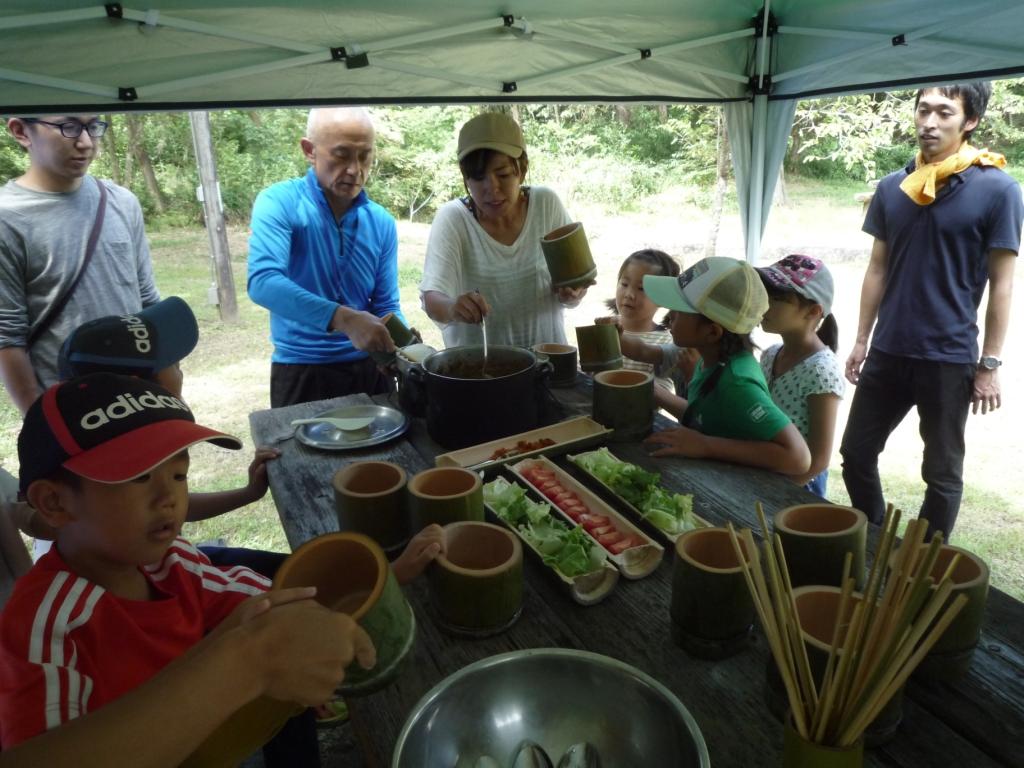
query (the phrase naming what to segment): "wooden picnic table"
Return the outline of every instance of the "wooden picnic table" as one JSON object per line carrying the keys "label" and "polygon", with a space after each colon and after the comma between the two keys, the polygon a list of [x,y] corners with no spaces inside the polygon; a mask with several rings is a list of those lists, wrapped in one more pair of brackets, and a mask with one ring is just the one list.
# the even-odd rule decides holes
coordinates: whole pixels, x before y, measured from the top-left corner
{"label": "wooden picnic table", "polygon": [[[350,703],[353,727],[367,766],[389,766],[394,745],[405,720],[419,699],[446,676],[485,657],[518,649],[548,647],[583,649],[618,658],[652,675],[674,692],[697,720],[714,766],[780,766],[783,728],[765,704],[765,670],[770,654],[762,633],[755,631],[749,648],[726,660],[709,661],[692,658],[671,640],[669,612],[673,550],[666,545],[666,555],[654,574],[637,581],[620,580],[612,593],[597,605],[583,607],[571,601],[545,567],[528,556],[524,571],[523,613],[508,631],[485,639],[463,639],[441,631],[433,617],[424,578],[404,588],[417,618],[417,639],[399,679],[387,689]],[[907,687],[900,730],[889,744],[865,752],[865,766],[950,767],[1024,766],[1024,604],[993,587],[989,595],[983,635],[966,678],[954,684],[913,680]],[[374,459],[392,460],[413,473],[434,465],[434,456],[445,451],[428,436],[423,419],[413,419],[407,435],[389,443],[347,453],[311,449],[292,438],[291,419],[307,417],[341,405],[371,402],[366,395],[355,396],[251,413],[250,426],[255,444],[273,444],[282,451],[281,458],[268,464],[270,488],[291,548],[313,537],[337,530],[331,479],[336,470],[350,461]],[[652,459],[640,443],[613,443],[616,456],[661,474],[664,488],[693,495],[695,513],[714,524],[733,523],[758,530],[754,502],[761,501],[768,516],[788,506],[813,501],[817,498],[776,474],[717,462],[672,458]],[[590,413],[590,382],[582,375],[575,389],[553,390],[566,417]],[[879,529],[870,526],[868,550],[873,553]],[[398,406],[394,395],[374,398],[378,403]],[[659,416],[660,428],[671,424]]]}

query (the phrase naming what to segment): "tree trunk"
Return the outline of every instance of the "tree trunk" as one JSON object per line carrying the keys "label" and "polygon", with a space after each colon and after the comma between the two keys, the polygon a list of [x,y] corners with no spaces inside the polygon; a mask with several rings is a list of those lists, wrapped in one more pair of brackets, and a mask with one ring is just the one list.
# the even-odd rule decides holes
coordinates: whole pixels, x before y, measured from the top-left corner
{"label": "tree trunk", "polygon": [[104,120],[109,123],[109,128],[104,134],[101,140],[101,145],[103,149],[108,156],[110,161],[112,179],[117,185],[125,186],[121,169],[121,157],[117,146],[113,120],[113,115],[105,115]]}
{"label": "tree trunk", "polygon": [[616,104],[614,107],[616,118],[624,127],[630,127],[633,119],[632,110],[630,106],[622,104]]}
{"label": "tree trunk", "polygon": [[717,122],[717,142],[716,183],[710,219],[708,235],[704,250],[705,257],[715,256],[727,183],[729,155],[728,138],[724,113],[719,107]]}
{"label": "tree trunk", "polygon": [[787,187],[785,180],[785,171],[784,167],[780,167],[778,179],[774,197],[774,204],[781,206],[789,206],[789,201]]}
{"label": "tree trunk", "polygon": [[135,158],[142,172],[156,211],[160,214],[166,213],[168,205],[166,197],[160,187],[150,158],[144,144],[143,119],[138,115],[130,114],[126,116],[129,139],[129,151]]}
{"label": "tree trunk", "polygon": [[657,110],[660,123],[665,123],[668,119],[669,115],[668,104],[657,104]]}

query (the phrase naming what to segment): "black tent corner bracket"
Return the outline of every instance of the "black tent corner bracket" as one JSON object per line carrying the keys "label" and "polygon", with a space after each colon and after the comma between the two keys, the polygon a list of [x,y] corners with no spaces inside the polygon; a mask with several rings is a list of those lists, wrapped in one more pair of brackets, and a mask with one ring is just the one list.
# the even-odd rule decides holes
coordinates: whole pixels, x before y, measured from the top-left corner
{"label": "black tent corner bracket", "polygon": [[137,100],[138,97],[137,92],[135,87],[118,87],[118,99],[121,101],[131,102]]}
{"label": "black tent corner bracket", "polygon": [[771,90],[771,77],[768,73],[762,76],[754,75],[749,78],[748,84],[748,88],[751,95],[769,95]]}
{"label": "black tent corner bracket", "polygon": [[114,18],[119,19],[123,18],[123,6],[119,3],[111,3],[103,5],[108,18]]}
{"label": "black tent corner bracket", "polygon": [[333,61],[344,61],[347,69],[361,68],[369,66],[368,54],[364,52],[357,54],[349,54],[344,47],[331,47],[330,51]]}
{"label": "black tent corner bracket", "polygon": [[904,46],[908,45],[908,44],[905,38],[905,34],[899,34],[892,37],[891,42],[892,46]]}
{"label": "black tent corner bracket", "polygon": [[769,37],[773,37],[777,31],[778,27],[778,23],[776,17],[770,11],[765,18],[765,8],[762,6],[757,15],[752,19],[751,24],[754,28],[756,32],[756,36],[760,37],[766,34]]}

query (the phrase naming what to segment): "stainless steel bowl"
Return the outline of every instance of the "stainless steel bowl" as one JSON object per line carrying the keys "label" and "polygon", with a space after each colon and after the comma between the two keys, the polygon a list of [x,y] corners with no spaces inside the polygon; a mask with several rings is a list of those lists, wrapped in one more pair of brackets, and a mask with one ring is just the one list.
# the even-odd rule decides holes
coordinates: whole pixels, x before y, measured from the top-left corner
{"label": "stainless steel bowl", "polygon": [[418,702],[398,737],[391,768],[471,768],[479,757],[487,754],[509,768],[517,749],[526,738],[546,749],[554,765],[573,743],[588,741],[598,750],[602,765],[612,767],[707,768],[710,764],[706,746],[696,722],[676,696],[650,676],[618,660],[593,653],[563,649],[530,649],[494,656],[468,666],[444,679]]}

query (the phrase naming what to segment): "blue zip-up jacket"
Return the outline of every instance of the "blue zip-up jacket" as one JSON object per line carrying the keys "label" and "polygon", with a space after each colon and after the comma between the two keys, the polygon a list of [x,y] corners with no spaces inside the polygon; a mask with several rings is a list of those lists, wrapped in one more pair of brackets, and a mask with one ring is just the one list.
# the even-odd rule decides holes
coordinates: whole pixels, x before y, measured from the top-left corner
{"label": "blue zip-up jacket", "polygon": [[382,317],[391,311],[400,315],[397,260],[397,228],[393,217],[361,191],[338,223],[320,188],[312,168],[302,177],[280,182],[262,191],[255,200],[251,220],[247,289],[252,301],[270,310],[271,339],[274,345],[273,362],[297,364],[347,363],[368,356],[355,348],[346,335],[327,330],[338,304]]}

